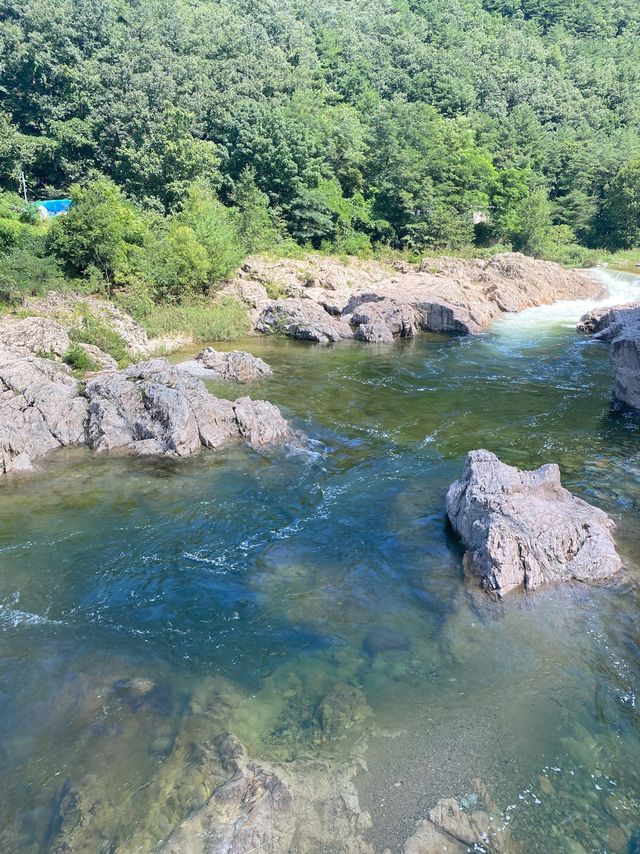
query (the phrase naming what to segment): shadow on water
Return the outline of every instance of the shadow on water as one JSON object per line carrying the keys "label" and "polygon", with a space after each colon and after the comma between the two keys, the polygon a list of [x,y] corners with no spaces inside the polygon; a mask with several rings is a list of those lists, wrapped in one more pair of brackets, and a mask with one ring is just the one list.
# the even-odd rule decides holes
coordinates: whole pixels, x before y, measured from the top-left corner
{"label": "shadow on water", "polygon": [[[68,816],[82,816],[94,850],[149,851],[196,805],[194,746],[229,728],[260,758],[286,762],[305,756],[343,757],[361,736],[370,742],[357,788],[374,821],[371,836],[376,851],[396,847],[442,795],[466,795],[475,776],[487,785],[526,851],[625,851],[639,818],[637,573],[640,566],[640,451],[637,415],[612,413],[607,351],[568,328],[573,306],[505,320],[488,335],[468,340],[426,336],[388,347],[352,345],[324,348],[271,338],[249,339],[245,346],[271,363],[275,376],[250,390],[279,404],[310,439],[307,452],[262,456],[242,449],[185,461],[91,458],[85,452],[56,455],[34,476],[4,482],[0,487],[0,671],[1,849],[23,851],[52,850],[79,831]],[[485,446],[509,462],[526,468],[557,460],[567,487],[615,516],[627,565],[626,578],[607,588],[562,588],[496,605],[463,578],[460,547],[451,536],[442,508],[447,487],[458,474],[466,451]],[[360,690],[373,714],[343,742],[330,743],[319,712],[323,697],[344,683]],[[240,389],[212,383],[213,390],[237,398]]]}

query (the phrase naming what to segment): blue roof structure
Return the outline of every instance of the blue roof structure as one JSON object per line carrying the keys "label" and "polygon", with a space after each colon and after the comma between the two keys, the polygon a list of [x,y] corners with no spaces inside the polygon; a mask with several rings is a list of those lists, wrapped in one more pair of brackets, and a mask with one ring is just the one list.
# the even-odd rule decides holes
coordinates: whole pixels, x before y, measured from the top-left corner
{"label": "blue roof structure", "polygon": [[65,213],[69,210],[73,203],[71,199],[58,199],[54,200],[49,200],[34,202],[33,205],[38,208],[44,208],[47,212],[49,216],[55,216],[61,213]]}

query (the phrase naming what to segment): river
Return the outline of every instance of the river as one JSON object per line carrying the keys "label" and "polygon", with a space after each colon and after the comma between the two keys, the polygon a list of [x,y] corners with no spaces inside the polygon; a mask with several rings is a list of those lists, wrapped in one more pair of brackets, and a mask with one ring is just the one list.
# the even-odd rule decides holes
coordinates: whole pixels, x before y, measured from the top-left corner
{"label": "river", "polygon": [[[334,685],[357,687],[371,710],[360,771],[355,779],[361,805],[373,815],[368,837],[377,852],[396,850],[441,796],[469,796],[472,778],[482,778],[523,852],[640,851],[640,756],[639,719],[640,417],[611,410],[611,380],[605,346],[576,334],[575,321],[591,304],[560,303],[501,319],[487,335],[459,339],[427,335],[391,346],[349,344],[328,348],[275,338],[251,338],[241,344],[270,363],[275,376],[248,391],[277,403],[309,439],[303,450],[262,455],[241,449],[179,461],[92,457],[85,451],[53,455],[34,475],[0,483],[0,692],[0,851],[154,851],[182,815],[169,796],[189,774],[190,755],[176,756],[175,741],[193,710],[216,702],[216,727],[231,729],[257,758],[287,762],[305,754],[331,756],[315,710]],[[614,516],[626,568],[623,578],[604,588],[564,587],[493,604],[463,578],[460,552],[442,513],[446,488],[460,473],[466,451],[486,447],[506,462],[527,468],[557,461],[566,487]],[[69,824],[60,815],[69,791],[79,791],[85,844],[64,847]],[[598,270],[613,303],[640,297],[638,277]],[[235,398],[247,390],[212,383],[213,390]]]}

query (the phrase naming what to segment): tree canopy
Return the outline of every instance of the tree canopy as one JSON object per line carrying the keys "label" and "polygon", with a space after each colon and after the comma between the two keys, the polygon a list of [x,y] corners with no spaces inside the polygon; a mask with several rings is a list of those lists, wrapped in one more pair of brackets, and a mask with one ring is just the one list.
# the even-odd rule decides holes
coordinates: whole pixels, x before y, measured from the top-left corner
{"label": "tree canopy", "polygon": [[251,251],[280,228],[302,244],[348,246],[380,240],[417,249],[455,247],[473,241],[511,242],[537,252],[553,234],[589,245],[625,245],[640,229],[638,206],[632,199],[640,155],[640,5],[634,0],[350,0],[10,0],[5,0],[0,25],[0,187],[15,193],[19,171],[25,172],[32,195],[52,198],[100,173],[142,209],[161,214],[186,213],[170,239],[187,241],[194,186],[205,182],[223,206],[241,210],[227,226],[243,233]]}

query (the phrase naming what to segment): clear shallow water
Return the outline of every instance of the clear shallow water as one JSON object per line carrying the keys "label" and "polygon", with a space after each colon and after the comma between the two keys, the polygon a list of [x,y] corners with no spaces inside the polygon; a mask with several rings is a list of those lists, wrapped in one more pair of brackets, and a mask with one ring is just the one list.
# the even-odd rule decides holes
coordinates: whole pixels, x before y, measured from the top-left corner
{"label": "clear shallow water", "polygon": [[[630,850],[640,818],[638,573],[640,569],[640,421],[636,415],[612,415],[606,348],[574,334],[573,323],[589,305],[564,303],[504,319],[489,335],[466,340],[426,336],[389,347],[362,345],[322,348],[276,339],[250,339],[245,346],[271,363],[275,377],[249,391],[278,403],[311,439],[309,451],[261,456],[241,449],[180,462],[94,458],[79,452],[53,457],[39,475],[0,484],[0,771],[0,851],[151,851],[194,804],[188,782],[194,755],[180,748],[185,731],[196,740],[231,728],[255,756],[284,762],[306,755],[345,758],[351,743],[330,743],[318,717],[319,702],[338,684],[360,688],[374,715],[367,723],[366,768],[356,777],[362,805],[372,812],[375,850],[396,849],[440,797],[470,793],[472,778],[482,778],[525,852]],[[619,523],[618,540],[628,565],[624,578],[606,589],[562,588],[496,605],[483,598],[462,577],[460,549],[450,536],[443,514],[444,493],[460,471],[467,449],[486,447],[522,468],[557,460],[567,487],[610,512]],[[70,791],[78,791],[84,831],[65,849],[64,836],[78,829],[61,818]],[[636,278],[617,273],[609,283],[614,304],[640,293]],[[214,390],[237,397],[238,389],[214,384]],[[214,708],[205,724],[195,712]]]}

